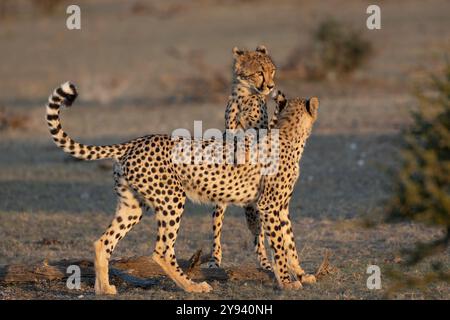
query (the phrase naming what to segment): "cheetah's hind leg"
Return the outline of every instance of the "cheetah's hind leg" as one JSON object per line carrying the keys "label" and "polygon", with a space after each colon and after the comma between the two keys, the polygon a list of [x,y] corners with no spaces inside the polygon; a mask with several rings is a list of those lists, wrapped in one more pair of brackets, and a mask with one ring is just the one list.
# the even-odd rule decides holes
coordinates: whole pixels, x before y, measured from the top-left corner
{"label": "cheetah's hind leg", "polygon": [[273,271],[270,260],[268,259],[266,250],[265,245],[265,237],[264,232],[260,218],[260,214],[254,205],[249,205],[244,208],[246,217],[247,225],[252,234],[254,238],[254,244],[255,252],[257,255],[258,260],[262,269],[269,271]]}
{"label": "cheetah's hind leg", "polygon": [[115,286],[109,284],[108,266],[110,257],[118,242],[130,231],[132,227],[140,221],[142,217],[142,210],[141,205],[136,197],[134,192],[128,185],[124,178],[118,177],[116,180],[116,192],[118,196],[118,201],[115,218],[101,237],[94,243],[95,255],[95,259],[94,263],[96,276],[95,285],[95,294],[117,294]]}

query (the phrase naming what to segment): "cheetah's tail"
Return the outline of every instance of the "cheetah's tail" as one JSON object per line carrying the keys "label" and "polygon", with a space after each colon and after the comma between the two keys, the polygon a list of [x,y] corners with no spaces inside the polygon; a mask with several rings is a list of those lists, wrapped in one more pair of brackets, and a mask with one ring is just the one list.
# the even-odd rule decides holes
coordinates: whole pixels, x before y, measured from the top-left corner
{"label": "cheetah's tail", "polygon": [[60,120],[60,111],[61,105],[65,105],[67,107],[71,106],[78,94],[74,85],[68,82],[55,89],[49,98],[46,107],[46,119],[51,134],[56,145],[61,148],[66,152],[79,159],[86,160],[95,160],[111,158],[114,159],[119,159],[128,149],[128,144],[122,144],[102,146],[85,145],[74,141],[63,131]]}

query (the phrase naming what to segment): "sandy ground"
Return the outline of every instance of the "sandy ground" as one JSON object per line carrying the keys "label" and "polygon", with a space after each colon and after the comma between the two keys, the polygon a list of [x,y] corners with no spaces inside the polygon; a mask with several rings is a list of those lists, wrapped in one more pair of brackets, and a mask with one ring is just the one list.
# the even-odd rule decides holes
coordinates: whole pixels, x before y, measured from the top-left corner
{"label": "sandy ground", "polygon": [[[318,96],[320,100],[319,120],[308,143],[301,164],[301,174],[290,208],[300,255],[307,270],[312,271],[317,267],[326,249],[332,252],[331,263],[338,269],[315,285],[296,292],[281,292],[274,286],[251,282],[212,283],[214,291],[207,295],[188,294],[181,291],[170,281],[163,277],[155,288],[141,289],[117,282],[120,295],[114,298],[145,299],[254,299],[376,299],[384,297],[389,280],[383,276],[383,290],[367,290],[367,265],[377,264],[383,271],[399,262],[399,248],[411,246],[415,241],[433,239],[439,231],[412,224],[384,225],[366,230],[362,222],[365,218],[380,215],[392,189],[390,171],[397,168],[401,129],[409,123],[409,110],[415,106],[411,91],[415,82],[441,66],[443,53],[450,50],[450,2],[443,1],[382,2],[382,30],[369,32],[365,27],[367,1],[329,1],[325,4],[305,1],[231,1],[156,2],[154,10],[133,13],[133,1],[101,0],[94,3],[79,1],[82,8],[82,31],[67,31],[64,10],[51,16],[34,15],[29,9],[0,21],[0,108],[9,115],[23,119],[19,127],[0,130],[0,264],[20,263],[67,258],[92,258],[91,243],[101,234],[112,218],[115,205],[111,172],[97,163],[85,163],[72,160],[53,145],[44,122],[44,104],[52,88],[69,79],[79,86],[80,98],[72,109],[62,112],[65,130],[79,141],[93,144],[123,141],[136,136],[156,132],[169,133],[176,128],[193,128],[193,120],[203,120],[203,128],[223,128],[223,117],[229,86],[216,90],[211,85],[215,71],[230,78],[231,50],[234,45],[251,48],[262,42],[268,47],[277,65],[282,66],[291,51],[298,46],[306,49],[311,31],[323,17],[332,16],[356,27],[374,44],[374,57],[351,78],[340,81],[309,82],[296,79],[284,79],[276,84],[290,96]],[[179,257],[188,258],[197,249],[209,250],[212,236],[210,215],[211,207],[188,204],[176,246]],[[257,264],[244,218],[240,208],[231,208],[227,211],[223,234],[224,265]],[[69,291],[63,283],[43,283],[0,287],[0,299],[90,299],[94,299],[92,283],[84,283],[81,291]],[[156,227],[153,215],[149,213],[117,247],[114,257],[150,254],[153,249]],[[405,291],[392,296],[399,299],[450,298],[450,289],[444,285],[432,285],[425,292]],[[424,264],[409,270],[410,274],[420,274],[428,270]],[[450,260],[448,253],[435,259],[447,264]],[[42,245],[42,239],[55,239],[54,244]],[[191,82],[199,83],[192,92]]]}

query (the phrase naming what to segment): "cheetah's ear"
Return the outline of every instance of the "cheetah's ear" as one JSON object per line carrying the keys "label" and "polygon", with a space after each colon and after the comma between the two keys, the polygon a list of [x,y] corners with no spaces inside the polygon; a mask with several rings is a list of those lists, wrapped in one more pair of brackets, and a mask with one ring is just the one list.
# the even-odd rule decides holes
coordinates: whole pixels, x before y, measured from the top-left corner
{"label": "cheetah's ear", "polygon": [[239,49],[236,47],[235,46],[232,50],[234,57],[236,58],[240,56],[244,53],[244,51]]}
{"label": "cheetah's ear", "polygon": [[317,97],[313,97],[306,101],[306,108],[309,114],[315,119],[317,118],[318,109],[319,105],[319,101]]}
{"label": "cheetah's ear", "polygon": [[268,54],[268,52],[267,48],[263,45],[259,45],[256,49],[256,51],[264,54]]}

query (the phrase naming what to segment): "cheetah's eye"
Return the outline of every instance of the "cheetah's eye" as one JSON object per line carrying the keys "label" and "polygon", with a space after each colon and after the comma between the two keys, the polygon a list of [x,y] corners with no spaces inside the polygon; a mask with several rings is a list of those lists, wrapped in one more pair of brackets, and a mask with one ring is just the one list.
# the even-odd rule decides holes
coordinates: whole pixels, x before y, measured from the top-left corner
{"label": "cheetah's eye", "polygon": [[263,76],[263,72],[262,71],[258,71],[256,74],[259,76]]}

